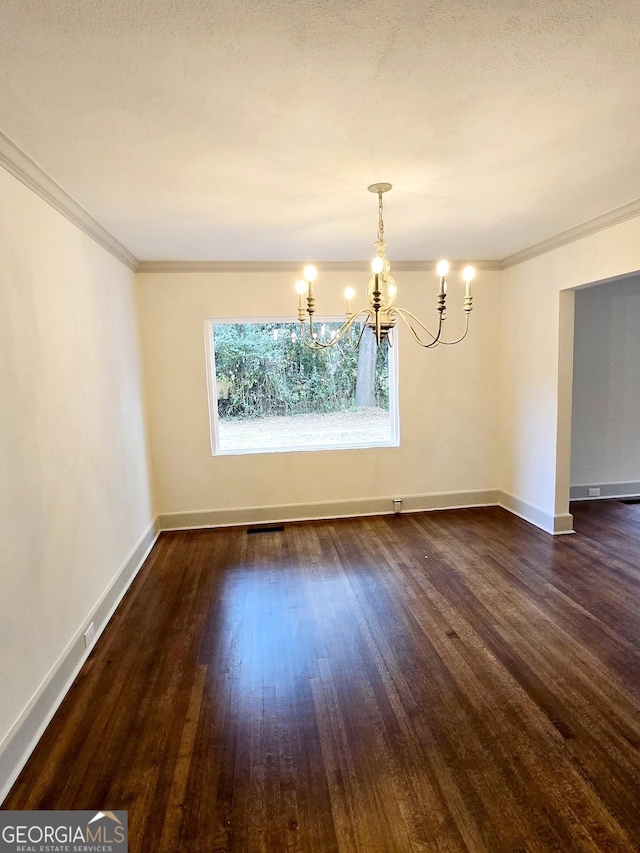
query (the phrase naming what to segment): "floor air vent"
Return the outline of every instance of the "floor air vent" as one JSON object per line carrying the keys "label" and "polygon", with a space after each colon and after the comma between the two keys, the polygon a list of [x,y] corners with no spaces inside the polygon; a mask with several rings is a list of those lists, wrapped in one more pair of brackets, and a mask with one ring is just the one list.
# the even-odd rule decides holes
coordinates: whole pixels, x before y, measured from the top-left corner
{"label": "floor air vent", "polygon": [[624,504],[631,505],[640,504],[640,497],[635,498],[625,499],[624,499],[620,501]]}
{"label": "floor air vent", "polygon": [[284,532],[284,525],[267,525],[265,526],[253,526],[247,528],[247,535],[258,534],[270,533],[277,532]]}

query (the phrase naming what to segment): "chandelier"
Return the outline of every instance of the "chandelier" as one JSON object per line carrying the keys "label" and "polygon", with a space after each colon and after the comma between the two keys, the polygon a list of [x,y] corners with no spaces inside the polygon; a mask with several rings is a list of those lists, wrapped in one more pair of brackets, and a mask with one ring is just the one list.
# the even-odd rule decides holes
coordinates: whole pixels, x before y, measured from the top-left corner
{"label": "chandelier", "polygon": [[[303,343],[311,349],[322,349],[334,346],[344,338],[352,348],[357,348],[367,327],[374,333],[378,345],[386,339],[391,343],[390,333],[395,328],[398,316],[402,319],[419,345],[425,348],[432,348],[440,344],[450,345],[457,344],[465,338],[468,332],[472,301],[470,284],[475,274],[473,267],[466,266],[461,274],[466,285],[463,306],[465,321],[463,334],[455,340],[444,340],[444,325],[446,317],[447,276],[449,265],[446,260],[441,260],[437,266],[439,281],[436,310],[439,315],[435,332],[431,332],[411,311],[396,307],[397,285],[390,273],[390,263],[385,254],[383,211],[382,195],[393,187],[388,183],[376,183],[368,186],[369,191],[378,195],[378,238],[375,244],[376,255],[371,264],[372,276],[369,281],[366,292],[367,306],[352,312],[352,301],[355,295],[353,288],[347,288],[344,293],[347,303],[346,320],[327,342],[318,340],[318,334],[314,327],[314,315],[316,311],[313,284],[317,276],[317,269],[311,265],[306,266],[303,273],[304,278],[296,282],[296,290],[299,296],[298,315]],[[352,329],[357,322],[362,322],[362,328],[358,337],[354,339]],[[303,301],[306,292],[306,309]]]}

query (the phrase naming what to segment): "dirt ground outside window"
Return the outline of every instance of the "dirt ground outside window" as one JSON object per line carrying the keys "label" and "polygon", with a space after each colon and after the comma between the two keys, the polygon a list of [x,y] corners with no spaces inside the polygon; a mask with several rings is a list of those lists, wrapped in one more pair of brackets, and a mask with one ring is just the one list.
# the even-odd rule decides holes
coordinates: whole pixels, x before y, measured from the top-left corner
{"label": "dirt ground outside window", "polygon": [[375,407],[341,412],[266,417],[253,419],[220,419],[218,423],[219,432],[218,443],[220,451],[258,449],[298,449],[349,445],[390,443],[392,437],[390,411]]}

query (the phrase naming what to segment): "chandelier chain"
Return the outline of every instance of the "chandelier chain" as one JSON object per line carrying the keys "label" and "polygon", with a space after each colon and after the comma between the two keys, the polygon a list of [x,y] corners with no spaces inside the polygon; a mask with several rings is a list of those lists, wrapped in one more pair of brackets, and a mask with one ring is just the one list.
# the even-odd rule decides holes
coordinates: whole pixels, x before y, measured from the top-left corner
{"label": "chandelier chain", "polygon": [[384,239],[383,209],[382,192],[378,192],[379,202],[379,212],[378,235],[378,241],[383,241]]}

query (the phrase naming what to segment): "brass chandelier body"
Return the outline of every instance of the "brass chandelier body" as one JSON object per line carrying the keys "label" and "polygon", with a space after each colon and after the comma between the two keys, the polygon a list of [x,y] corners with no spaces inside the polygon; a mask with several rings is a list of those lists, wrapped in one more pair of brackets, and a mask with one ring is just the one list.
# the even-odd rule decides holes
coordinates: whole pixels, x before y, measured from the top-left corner
{"label": "brass chandelier body", "polygon": [[[467,336],[472,305],[470,283],[476,272],[469,266],[464,268],[465,293],[463,304],[465,322],[463,334],[455,340],[444,340],[444,325],[446,318],[446,307],[448,262],[439,261],[437,268],[440,283],[436,306],[438,320],[435,332],[431,332],[412,312],[396,306],[397,285],[390,273],[390,263],[386,256],[385,249],[382,195],[393,187],[388,183],[377,183],[369,186],[367,190],[378,195],[378,231],[375,256],[371,264],[372,274],[366,290],[367,306],[353,312],[350,306],[355,293],[351,287],[344,292],[348,302],[345,321],[327,342],[320,341],[314,326],[316,307],[313,285],[317,275],[316,268],[310,265],[304,269],[304,277],[295,284],[299,296],[298,317],[301,328],[301,339],[308,348],[317,350],[334,346],[344,339],[353,348],[357,348],[366,329],[370,329],[374,334],[378,345],[387,340],[391,343],[390,335],[400,317],[409,329],[415,341],[426,350],[442,344],[451,345],[459,343]],[[353,339],[353,325],[362,321],[362,329],[357,339]],[[306,308],[303,300],[306,292]]]}

